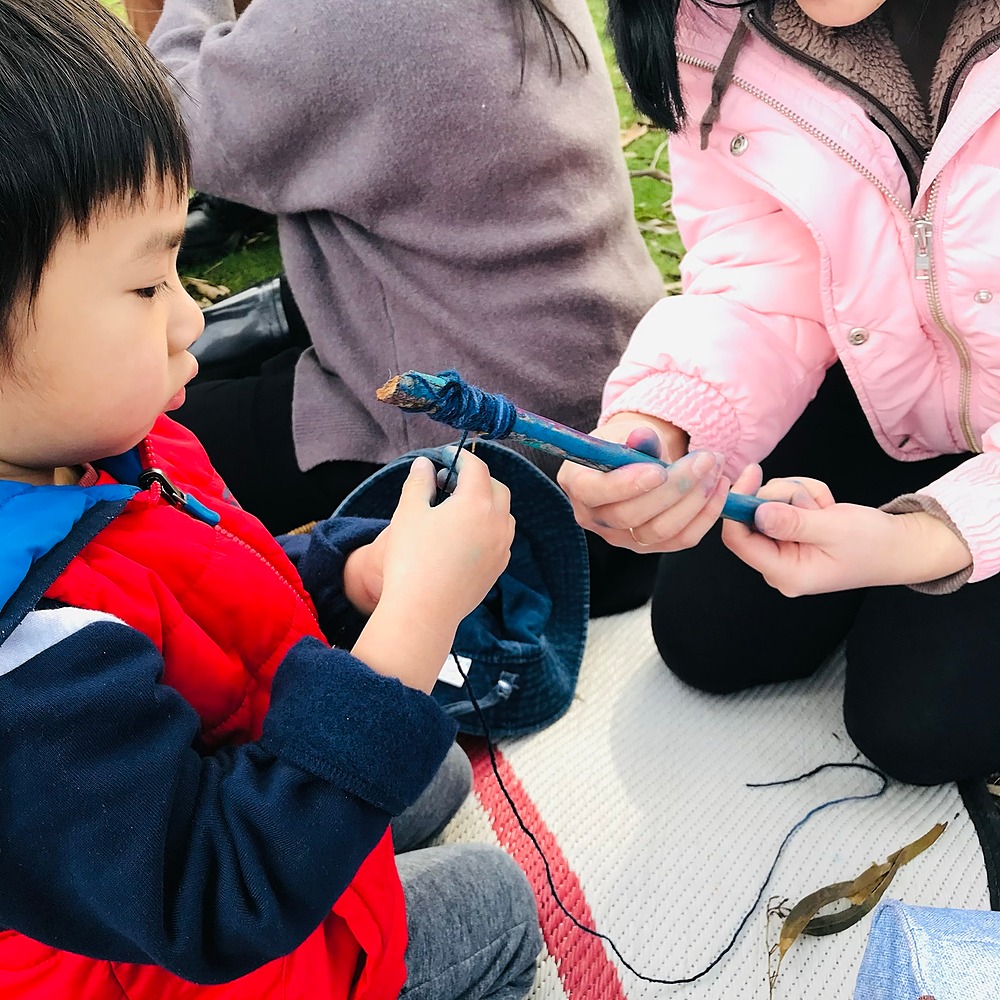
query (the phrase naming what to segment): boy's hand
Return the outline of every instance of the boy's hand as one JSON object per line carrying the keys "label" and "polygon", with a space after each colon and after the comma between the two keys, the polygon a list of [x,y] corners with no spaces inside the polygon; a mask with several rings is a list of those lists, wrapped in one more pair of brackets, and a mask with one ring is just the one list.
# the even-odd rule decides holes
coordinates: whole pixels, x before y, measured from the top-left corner
{"label": "boy's hand", "polygon": [[396,510],[385,535],[382,597],[419,609],[424,616],[454,627],[479,605],[508,564],[515,526],[510,511],[510,489],[491,477],[486,463],[464,449],[458,456],[457,483],[451,496],[435,507],[431,506],[437,491],[435,468],[427,458],[416,458],[405,483]]}
{"label": "boy's hand", "polygon": [[722,476],[723,458],[710,452],[687,453],[688,435],[672,424],[642,414],[629,412],[614,415],[594,435],[673,462],[670,472],[653,464],[638,463],[609,472],[601,472],[565,461],[560,469],[557,480],[568,496],[581,526],[600,535],[611,544],[640,552],[674,551],[694,546],[718,518],[731,484]]}
{"label": "boy's hand", "polygon": [[389,530],[387,526],[371,543],[359,547],[350,553],[345,563],[343,574],[345,595],[352,605],[364,615],[371,615],[380,600],[383,586],[383,566],[385,547]]}
{"label": "boy's hand", "polygon": [[864,506],[836,502],[826,484],[810,479],[774,479],[758,490],[761,478],[760,467],[752,464],[738,479],[733,490],[780,502],[761,505],[755,513],[756,532],[737,522],[724,522],[722,540],[741,560],[759,571],[770,585],[789,597],[877,586],[928,582],[963,570],[972,560],[964,542],[941,521],[925,513],[895,515]]}
{"label": "boy's hand", "polygon": [[[348,558],[344,570],[344,584],[347,597],[358,610],[365,614],[371,614],[381,598],[384,585],[384,563],[393,525],[404,517],[398,507],[391,524],[370,543],[354,550]],[[509,515],[509,491],[503,484],[491,480],[491,488],[498,487],[504,503],[504,513]],[[411,476],[407,481],[414,477],[423,478],[422,464],[414,471],[411,467]],[[460,456],[458,468],[462,468],[466,459]],[[509,541],[507,547],[507,558],[509,558]],[[502,573],[502,568],[496,574],[496,578]],[[436,493],[432,491],[429,495],[433,497]],[[477,458],[478,465],[484,465]]]}
{"label": "boy's hand", "polygon": [[515,522],[510,513],[510,493],[505,485],[491,478],[486,464],[465,450],[459,454],[457,484],[452,495],[435,507],[431,506],[437,490],[434,466],[427,458],[415,458],[390,525],[372,545],[373,552],[368,553],[370,581],[376,576],[373,564],[381,547],[381,589],[377,605],[352,652],[379,672],[399,677],[404,683],[430,691],[449,651],[459,622],[480,604],[508,564]]}

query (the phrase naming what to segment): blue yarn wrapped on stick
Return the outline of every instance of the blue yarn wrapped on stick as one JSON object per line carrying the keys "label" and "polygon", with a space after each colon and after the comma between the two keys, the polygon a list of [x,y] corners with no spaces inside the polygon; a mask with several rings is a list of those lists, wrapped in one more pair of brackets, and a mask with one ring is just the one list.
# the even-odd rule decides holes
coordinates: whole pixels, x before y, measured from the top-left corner
{"label": "blue yarn wrapped on stick", "polygon": [[[491,439],[509,439],[570,461],[603,471],[609,471],[635,462],[653,463],[669,468],[668,464],[646,453],[597,438],[520,408],[501,394],[488,392],[463,380],[456,370],[445,370],[433,375],[410,370],[391,379],[377,391],[378,399],[409,411],[425,413],[433,419],[459,430],[473,432]],[[755,497],[730,493],[723,508],[722,517],[753,526],[755,510],[763,501]]]}
{"label": "blue yarn wrapped on stick", "polygon": [[518,414],[517,407],[504,395],[488,392],[463,380],[456,370],[444,370],[433,376],[411,371],[399,378],[408,380],[407,393],[412,396],[415,389],[419,389],[419,406],[406,405],[406,409],[427,413],[435,420],[457,429],[473,432],[490,439],[502,439],[511,435],[515,428]]}

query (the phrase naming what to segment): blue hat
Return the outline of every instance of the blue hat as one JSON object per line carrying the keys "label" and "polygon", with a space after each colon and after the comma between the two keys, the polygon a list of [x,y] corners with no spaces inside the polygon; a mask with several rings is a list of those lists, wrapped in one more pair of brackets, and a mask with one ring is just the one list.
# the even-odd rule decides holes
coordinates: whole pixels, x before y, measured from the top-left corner
{"label": "blue hat", "polygon": [[[551,479],[520,454],[493,442],[478,440],[474,453],[485,462],[494,478],[506,484],[511,492],[511,511],[517,522],[509,565],[480,606],[459,624],[454,648],[492,736],[517,736],[543,728],[564,714],[572,701],[584,648],[588,624],[589,574],[586,542],[566,497]],[[425,455],[440,469],[451,464],[439,448],[412,451],[373,474],[345,498],[333,515],[391,518],[414,457]],[[485,734],[453,663],[440,676],[455,681],[437,680],[432,695],[455,720],[461,732],[481,736]]]}

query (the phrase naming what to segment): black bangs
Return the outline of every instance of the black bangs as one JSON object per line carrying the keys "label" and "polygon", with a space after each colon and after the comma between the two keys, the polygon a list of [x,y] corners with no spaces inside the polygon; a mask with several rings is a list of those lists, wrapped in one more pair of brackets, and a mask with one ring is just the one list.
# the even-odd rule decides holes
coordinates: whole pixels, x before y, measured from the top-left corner
{"label": "black bangs", "polygon": [[190,152],[180,115],[167,86],[164,72],[141,42],[97,0],[0,0],[0,303],[0,361],[10,361],[12,310],[33,300],[56,239],[69,225],[84,232],[96,213],[113,202],[129,202],[155,186],[186,194]]}

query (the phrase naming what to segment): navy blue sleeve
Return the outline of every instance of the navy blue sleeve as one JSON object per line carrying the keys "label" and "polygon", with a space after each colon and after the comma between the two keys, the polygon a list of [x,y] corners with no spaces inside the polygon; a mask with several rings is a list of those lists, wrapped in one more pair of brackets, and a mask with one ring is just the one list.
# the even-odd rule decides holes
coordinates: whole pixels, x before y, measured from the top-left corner
{"label": "navy blue sleeve", "polygon": [[158,682],[163,666],[159,652],[144,635],[107,616],[26,657],[24,627],[56,611],[35,611],[0,649],[0,780],[4,801],[0,840],[0,926],[14,928],[42,942],[97,958],[155,964],[195,983],[230,981],[295,948],[321,922],[386,829],[390,816],[413,802],[434,775],[454,738],[454,726],[431,698],[372,671],[347,653],[307,638],[295,644],[278,669],[262,741],[205,755],[197,750],[200,719],[176,691]]}
{"label": "navy blue sleeve", "polygon": [[297,569],[305,587],[316,607],[322,631],[331,643],[346,648],[353,646],[366,620],[347,600],[343,586],[344,565],[350,552],[372,541],[388,524],[386,520],[352,517],[332,517],[318,523],[308,534],[279,536],[278,540]]}

